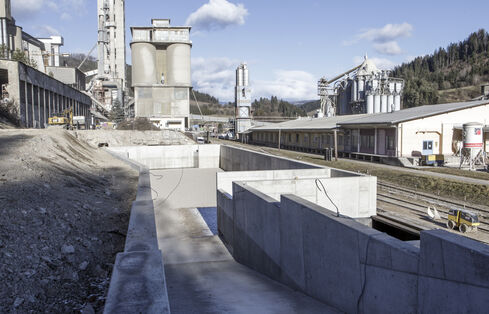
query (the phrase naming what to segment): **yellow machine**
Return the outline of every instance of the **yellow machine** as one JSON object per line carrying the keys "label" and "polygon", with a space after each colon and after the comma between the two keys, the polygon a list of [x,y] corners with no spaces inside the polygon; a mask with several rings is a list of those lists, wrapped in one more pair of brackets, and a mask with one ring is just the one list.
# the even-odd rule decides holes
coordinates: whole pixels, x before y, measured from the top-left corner
{"label": "yellow machine", "polygon": [[453,229],[457,227],[460,232],[464,233],[470,231],[476,231],[479,224],[479,220],[478,215],[468,210],[450,209],[448,213],[448,217],[447,226],[449,229]]}
{"label": "yellow machine", "polygon": [[48,124],[51,126],[66,126],[66,128],[71,129],[73,128],[73,112],[72,108],[68,108],[63,111],[63,112],[59,114],[55,113],[53,116],[48,119]]}

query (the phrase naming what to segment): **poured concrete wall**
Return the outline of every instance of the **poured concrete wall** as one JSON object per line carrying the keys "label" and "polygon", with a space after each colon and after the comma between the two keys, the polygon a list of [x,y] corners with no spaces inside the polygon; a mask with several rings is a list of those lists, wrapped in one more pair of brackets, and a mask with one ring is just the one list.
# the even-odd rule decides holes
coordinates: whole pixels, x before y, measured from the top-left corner
{"label": "poured concrete wall", "polygon": [[[315,178],[309,179],[300,177],[292,179],[266,180],[260,181],[246,181],[247,185],[261,192],[278,201],[283,194],[293,194],[323,207],[331,211],[336,212],[335,204],[339,209],[340,215],[347,216],[353,218],[367,218],[376,214],[376,210],[377,178],[369,176],[355,177],[325,178],[317,174]],[[319,190],[314,179],[319,178],[323,185],[329,197],[329,199],[324,192]]]}
{"label": "poured concrete wall", "polygon": [[148,168],[133,160],[129,160],[119,154],[111,153],[115,157],[127,162],[130,166],[139,171],[139,178],[137,196],[132,205],[124,252],[118,253],[113,270],[108,293],[103,313],[170,313],[168,295],[162,253],[158,247],[154,209],[150,184],[150,173]]}
{"label": "poured concrete wall", "polygon": [[180,145],[176,146],[137,146],[115,147],[108,148],[113,152],[121,154],[125,157],[138,162],[150,169],[190,168],[219,168],[219,145]]}
{"label": "poured concrete wall", "polygon": [[259,153],[254,151],[228,146],[222,145],[220,155],[220,168],[226,171],[243,171],[266,170],[299,169],[324,168],[323,167],[309,163],[294,161],[295,160]]}
{"label": "poured concrete wall", "polygon": [[327,168],[321,168],[319,169],[302,169],[280,170],[256,171],[235,171],[218,173],[217,178],[217,190],[221,189],[232,195],[232,182],[237,181],[248,181],[275,180],[302,178],[316,178],[320,177],[322,178],[329,177],[333,169]]}
{"label": "poured concrete wall", "polygon": [[280,202],[243,183],[233,183],[233,199],[221,190],[217,197],[233,203],[231,215],[221,212],[222,217],[219,231],[230,246],[236,260],[272,278],[348,313],[448,313],[485,312],[489,305],[489,246],[441,230],[421,231],[420,248],[387,235],[344,217],[338,217],[319,206],[293,195],[283,195]]}

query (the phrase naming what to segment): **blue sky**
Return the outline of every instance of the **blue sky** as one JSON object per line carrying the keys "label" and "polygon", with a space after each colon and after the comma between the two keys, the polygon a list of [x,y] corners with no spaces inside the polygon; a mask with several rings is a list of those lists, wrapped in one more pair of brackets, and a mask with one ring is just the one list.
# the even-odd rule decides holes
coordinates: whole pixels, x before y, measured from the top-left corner
{"label": "blue sky", "polygon": [[[197,90],[207,92],[226,102],[233,99],[234,70],[242,60],[249,64],[252,87],[255,97],[276,95],[280,98],[293,100],[316,99],[316,82],[321,76],[331,77],[359,64],[365,52],[382,68],[390,68],[397,64],[408,61],[417,56],[431,53],[439,47],[465,39],[470,33],[481,28],[489,29],[489,1],[374,1],[346,1],[304,0],[298,1],[217,0],[126,0],[127,43],[131,40],[129,26],[149,26],[151,18],[170,18],[174,26],[190,24],[192,28],[192,77],[194,86]],[[18,24],[27,32],[36,36],[59,34],[65,38],[64,52],[88,52],[96,42],[97,32],[96,0],[12,0],[13,12]],[[130,52],[128,48],[127,55],[130,64]]]}

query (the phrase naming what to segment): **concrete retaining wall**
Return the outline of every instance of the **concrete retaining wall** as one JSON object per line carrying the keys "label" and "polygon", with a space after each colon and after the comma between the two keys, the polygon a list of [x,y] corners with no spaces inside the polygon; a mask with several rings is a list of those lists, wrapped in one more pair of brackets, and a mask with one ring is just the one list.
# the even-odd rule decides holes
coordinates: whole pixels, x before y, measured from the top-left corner
{"label": "concrete retaining wall", "polygon": [[[271,180],[255,181],[246,181],[247,185],[269,196],[279,202],[282,194],[293,194],[323,207],[331,211],[336,213],[335,204],[339,209],[340,215],[347,216],[353,218],[368,218],[376,214],[377,186],[377,178],[369,176],[347,177],[324,178],[317,174],[316,178],[311,179],[299,177],[294,179]],[[317,186],[314,179],[319,178],[328,194],[329,198],[325,195],[324,191],[320,191]]]}
{"label": "concrete retaining wall", "polygon": [[133,160],[129,160],[120,154],[110,152],[113,156],[126,162],[133,168],[139,171],[138,191],[136,199],[132,205],[124,252],[118,253],[113,270],[107,298],[104,309],[104,313],[170,313],[162,253],[158,247],[154,210],[150,184],[150,172],[147,167]]}
{"label": "concrete retaining wall", "polygon": [[321,168],[317,169],[303,169],[281,170],[257,171],[238,171],[222,172],[217,174],[217,190],[221,189],[226,192],[232,195],[232,182],[237,181],[246,181],[277,180],[301,178],[319,178],[317,177],[325,178],[330,176],[332,169],[328,168]]}
{"label": "concrete retaining wall", "polygon": [[137,161],[150,169],[192,168],[219,168],[219,158],[220,150],[219,145],[211,145],[188,145],[166,146],[137,146],[115,147],[108,148],[113,152],[120,154],[129,159]]}
{"label": "concrete retaining wall", "polygon": [[308,163],[295,161],[291,159],[259,153],[254,151],[223,145],[221,145],[220,152],[220,168],[226,171],[244,171],[267,170],[302,169],[311,169],[324,168],[320,166]]}
{"label": "concrete retaining wall", "polygon": [[[337,217],[323,208],[294,195],[282,195],[280,203],[245,183],[235,182],[233,186],[233,199],[228,195],[224,200],[234,204],[220,214],[221,220],[219,231],[231,247],[236,260],[270,277],[348,313],[424,313],[445,312],[449,313],[476,312],[485,312],[489,305],[489,246],[440,230],[423,231],[421,235],[420,248],[363,225],[349,218]],[[227,196],[222,190],[217,195],[222,198]]]}

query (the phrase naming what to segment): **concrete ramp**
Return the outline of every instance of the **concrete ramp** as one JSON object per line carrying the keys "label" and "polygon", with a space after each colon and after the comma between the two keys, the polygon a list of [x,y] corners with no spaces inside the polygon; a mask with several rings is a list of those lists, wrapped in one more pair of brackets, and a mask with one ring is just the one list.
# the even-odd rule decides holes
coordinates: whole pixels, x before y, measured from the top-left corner
{"label": "concrete ramp", "polygon": [[236,262],[218,237],[207,227],[213,221],[205,221],[200,213],[199,208],[216,207],[216,174],[222,170],[216,169],[190,169],[153,170],[150,175],[153,194],[159,248],[163,253],[167,286],[171,313],[319,313],[338,313],[335,309],[304,294],[295,291]]}

